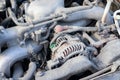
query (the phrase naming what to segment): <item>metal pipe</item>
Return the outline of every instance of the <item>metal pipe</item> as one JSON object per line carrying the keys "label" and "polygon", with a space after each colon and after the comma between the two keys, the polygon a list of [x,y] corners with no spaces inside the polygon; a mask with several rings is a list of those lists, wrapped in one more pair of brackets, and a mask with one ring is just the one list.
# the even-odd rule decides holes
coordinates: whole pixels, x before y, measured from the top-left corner
{"label": "metal pipe", "polygon": [[[19,26],[23,27],[27,27],[31,25],[34,25],[34,24],[33,21],[30,25],[30,23],[22,23],[18,22],[18,20],[15,15],[9,7],[8,10],[10,16],[16,25],[17,24]],[[60,17],[53,19],[43,22],[41,20],[41,24],[40,21],[37,25],[37,22],[35,25],[38,26],[42,26],[50,23],[64,19],[64,16],[60,16]]]}
{"label": "metal pipe", "polygon": [[120,36],[120,25],[118,21],[120,18],[119,14],[118,17],[117,14],[120,13],[120,10],[116,10],[118,11],[115,11],[113,17],[114,15],[114,19],[117,30],[117,31]]}
{"label": "metal pipe", "polygon": [[36,53],[41,50],[42,46],[37,44],[38,43],[36,43],[32,41],[28,41],[27,43],[26,41],[26,45],[22,47],[21,47],[18,45],[11,47],[3,52],[3,53],[0,54],[0,72],[6,74],[8,76],[10,76],[10,68],[15,62],[23,59],[28,57],[30,54],[28,54],[32,52]]}
{"label": "metal pipe", "polygon": [[93,6],[78,6],[76,7],[65,8],[61,8],[56,11],[56,13],[61,14],[62,13],[69,14],[79,11],[91,9]]}
{"label": "metal pipe", "polygon": [[107,15],[109,14],[109,9],[110,11],[111,3],[114,1],[112,0],[107,0],[107,4],[105,8],[104,13],[101,20],[103,24],[106,22]]}
{"label": "metal pipe", "polygon": [[21,78],[19,79],[22,80],[31,80],[31,79],[33,76],[35,72],[37,67],[35,62],[30,62],[29,67],[25,75]]}
{"label": "metal pipe", "polygon": [[16,15],[17,5],[17,1],[15,0],[10,0],[11,5],[12,9]]}
{"label": "metal pipe", "polygon": [[[68,26],[68,28],[67,26],[68,30],[63,31],[55,35],[53,39],[52,39],[50,43],[53,43],[57,37],[58,38],[61,34],[64,34],[78,31],[90,32],[94,32],[98,30],[98,28],[96,27],[87,27],[73,26]],[[106,29],[110,29],[115,27],[115,25],[113,24],[111,25],[102,27],[101,29],[104,29],[102,30]],[[69,30],[69,28],[70,28],[70,29]]]}
{"label": "metal pipe", "polygon": [[[48,21],[49,22],[48,20],[50,20],[52,21],[52,22],[57,21],[64,19],[65,18],[61,16],[63,16],[62,13],[59,13],[56,15],[57,14],[50,16],[46,17],[42,19],[36,21],[32,21],[33,26],[34,25],[44,21]],[[66,14],[72,13],[77,11],[84,10],[92,8],[92,6],[77,6],[79,7],[65,8],[60,9],[60,11],[62,11]],[[17,24],[19,26],[28,26],[31,24],[29,23],[22,23],[18,22],[18,20],[13,12],[9,7],[8,10],[10,16],[16,25]],[[55,17],[59,18],[58,19],[54,19]],[[57,11],[59,12],[59,10]],[[61,19],[61,17],[62,17],[62,18]],[[53,19],[53,20],[50,19]]]}
{"label": "metal pipe", "polygon": [[[94,6],[93,8],[89,9],[76,12],[73,13],[68,15],[66,19],[64,19],[64,21],[69,22],[83,19],[88,19],[101,20],[102,16],[103,16],[104,10],[103,8]],[[113,23],[113,19],[110,13],[108,13],[106,19],[105,23],[106,22],[108,24],[112,24]]]}
{"label": "metal pipe", "polygon": [[49,28],[47,32],[46,36],[42,37],[41,41],[42,41],[46,40],[49,36],[51,31],[51,29],[53,29],[57,23],[58,22],[54,22]]}
{"label": "metal pipe", "polygon": [[84,10],[92,8],[92,6],[79,6],[77,7],[65,8],[61,8],[57,10],[56,10],[55,14],[51,15],[52,16],[45,17],[42,19],[35,21],[31,22],[34,24],[37,24],[41,22],[45,21],[56,18],[57,17],[58,18],[64,15],[61,13],[68,14],[82,10]]}

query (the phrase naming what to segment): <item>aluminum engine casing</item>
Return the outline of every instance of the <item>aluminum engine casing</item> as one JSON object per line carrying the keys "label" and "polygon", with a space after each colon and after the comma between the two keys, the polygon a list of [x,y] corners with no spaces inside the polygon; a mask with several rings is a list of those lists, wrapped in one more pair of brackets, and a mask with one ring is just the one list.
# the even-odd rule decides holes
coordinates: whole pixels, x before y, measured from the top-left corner
{"label": "aluminum engine casing", "polygon": [[52,13],[58,8],[60,8],[64,7],[64,0],[34,0],[36,1],[32,1],[28,7],[26,13],[27,17],[31,20],[33,21],[41,19],[46,16],[48,16]]}

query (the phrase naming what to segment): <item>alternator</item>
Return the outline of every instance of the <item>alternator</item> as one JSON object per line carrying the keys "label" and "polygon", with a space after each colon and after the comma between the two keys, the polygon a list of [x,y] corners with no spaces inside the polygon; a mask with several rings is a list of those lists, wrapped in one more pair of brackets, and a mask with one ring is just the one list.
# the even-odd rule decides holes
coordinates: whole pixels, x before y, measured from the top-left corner
{"label": "alternator", "polygon": [[64,60],[64,61],[70,58],[79,54],[84,51],[85,46],[84,43],[81,42],[79,38],[80,37],[74,36],[69,35],[67,34],[63,34],[65,35],[61,35],[61,36],[57,38],[55,42],[51,44],[52,55],[52,59],[55,60]]}

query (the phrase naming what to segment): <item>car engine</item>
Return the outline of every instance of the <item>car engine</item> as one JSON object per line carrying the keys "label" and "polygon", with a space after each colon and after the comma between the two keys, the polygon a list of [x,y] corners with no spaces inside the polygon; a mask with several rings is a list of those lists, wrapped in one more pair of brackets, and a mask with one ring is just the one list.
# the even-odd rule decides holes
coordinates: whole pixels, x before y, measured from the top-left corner
{"label": "car engine", "polygon": [[0,0],[0,80],[120,80],[120,22],[120,0]]}

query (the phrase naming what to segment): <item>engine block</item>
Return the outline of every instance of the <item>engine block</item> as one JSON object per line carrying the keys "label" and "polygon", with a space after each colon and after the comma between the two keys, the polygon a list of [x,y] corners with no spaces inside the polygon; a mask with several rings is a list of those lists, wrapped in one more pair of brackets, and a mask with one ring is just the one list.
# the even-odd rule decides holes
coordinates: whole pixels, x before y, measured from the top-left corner
{"label": "engine block", "polygon": [[120,80],[120,77],[117,75],[120,75],[120,53],[119,49],[120,43],[120,0],[0,0],[0,80],[111,80]]}

